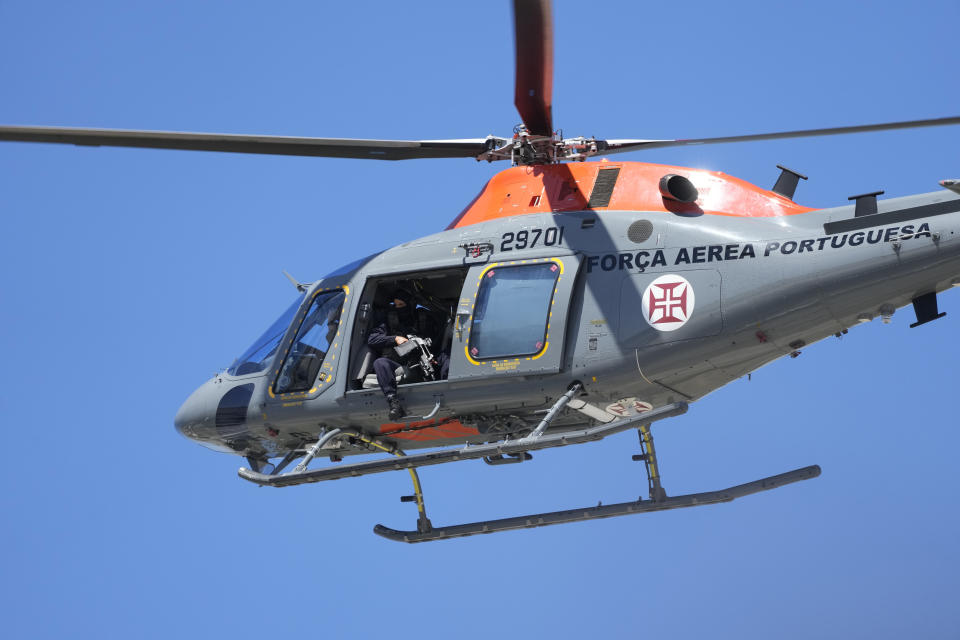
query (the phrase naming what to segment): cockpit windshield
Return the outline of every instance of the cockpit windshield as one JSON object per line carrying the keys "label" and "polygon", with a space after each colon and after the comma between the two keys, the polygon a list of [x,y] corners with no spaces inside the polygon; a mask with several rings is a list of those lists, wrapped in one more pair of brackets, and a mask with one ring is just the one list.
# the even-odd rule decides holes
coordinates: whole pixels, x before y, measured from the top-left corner
{"label": "cockpit windshield", "polygon": [[303,301],[305,294],[301,294],[289,307],[232,365],[227,371],[228,374],[237,376],[260,372],[266,368],[274,355],[283,336],[291,324],[292,320]]}

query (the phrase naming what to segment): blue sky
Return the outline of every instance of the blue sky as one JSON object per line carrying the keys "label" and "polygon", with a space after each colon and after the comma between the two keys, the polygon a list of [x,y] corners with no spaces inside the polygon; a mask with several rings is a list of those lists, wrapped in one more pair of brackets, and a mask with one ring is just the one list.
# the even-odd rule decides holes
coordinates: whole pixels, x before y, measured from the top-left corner
{"label": "blue sky", "polygon": [[[948,318],[914,330],[906,308],[886,327],[874,321],[730,385],[654,429],[667,491],[683,493],[719,488],[817,462],[824,471],[816,480],[724,505],[414,546],[386,542],[370,533],[374,522],[405,529],[415,522],[406,473],[279,490],[259,489],[235,477],[241,459],[208,451],[175,434],[172,415],[192,389],[239,354],[286,306],[295,294],[280,269],[307,281],[367,253],[442,229],[500,167],[461,159],[393,163],[2,143],[0,147],[0,341],[7,356],[0,407],[6,442],[0,498],[0,614],[8,637],[259,637],[311,633],[334,637],[544,635],[559,637],[956,637],[960,632],[960,524],[955,453],[960,446],[955,404],[960,293],[940,297]],[[508,2],[445,3],[21,2],[0,2],[0,123],[404,139],[507,136],[518,119],[513,108],[513,46]],[[956,2],[665,3],[557,1],[554,120],[567,134],[617,138],[690,138],[958,115]],[[774,184],[778,162],[809,175],[795,197],[807,206],[842,206],[850,195],[881,189],[890,197],[936,190],[939,178],[958,178],[959,127],[817,139],[659,150],[617,158],[720,170],[766,187]],[[539,454],[532,464],[492,468],[474,462],[423,470],[430,517],[440,524],[632,499],[646,490],[632,433],[603,442]]]}

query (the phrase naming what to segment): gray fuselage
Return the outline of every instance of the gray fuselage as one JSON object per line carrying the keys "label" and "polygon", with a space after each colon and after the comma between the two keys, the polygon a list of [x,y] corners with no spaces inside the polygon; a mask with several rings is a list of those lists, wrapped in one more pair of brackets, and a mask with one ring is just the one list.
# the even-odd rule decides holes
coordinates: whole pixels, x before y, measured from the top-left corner
{"label": "gray fuselage", "polygon": [[[284,334],[280,348],[263,370],[241,375],[218,374],[190,396],[174,419],[179,432],[209,447],[263,460],[302,448],[326,428],[348,427],[392,438],[408,449],[490,440],[530,430],[542,412],[576,380],[582,382],[594,414],[615,411],[619,400],[641,401],[655,407],[675,401],[693,401],[775,359],[909,304],[920,295],[943,291],[960,282],[960,198],[949,191],[879,201],[877,214],[855,218],[853,205],[781,217],[687,216],[664,212],[586,211],[512,216],[453,229],[397,246],[310,285],[302,305]],[[430,418],[391,426],[380,388],[354,388],[374,297],[370,283],[403,277],[424,278],[453,269],[463,274],[463,287],[456,309],[449,378],[399,387],[409,413]],[[477,361],[470,356],[470,331],[480,280],[493,269],[536,263],[558,264],[561,272],[549,307],[546,345],[540,355]],[[318,384],[302,393],[277,393],[280,362],[316,291],[345,292],[338,330],[325,353]],[[560,431],[596,422],[589,412],[568,410],[550,426]],[[684,282],[673,301],[655,282],[664,275]],[[541,237],[553,228],[553,244],[518,243],[515,238]],[[654,319],[676,312],[678,319],[668,331],[657,327]],[[366,452],[341,443],[331,455]]]}

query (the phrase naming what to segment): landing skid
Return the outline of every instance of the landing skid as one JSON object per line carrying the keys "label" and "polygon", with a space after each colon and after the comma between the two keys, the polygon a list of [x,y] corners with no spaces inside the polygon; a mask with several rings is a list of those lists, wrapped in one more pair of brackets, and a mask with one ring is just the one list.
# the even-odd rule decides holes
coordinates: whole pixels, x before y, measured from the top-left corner
{"label": "landing skid", "polygon": [[443,527],[433,528],[427,531],[399,531],[377,524],[374,528],[374,533],[385,538],[400,542],[414,543],[537,527],[621,516],[728,502],[737,498],[820,476],[820,466],[814,465],[721,490],[664,498],[660,500],[644,500],[514,517]]}
{"label": "landing skid", "polygon": [[[352,429],[336,429],[323,433],[293,472],[267,474],[244,468],[239,469],[240,477],[262,486],[289,486],[405,469],[410,473],[415,494],[400,498],[405,502],[416,502],[418,510],[417,531],[394,530],[379,524],[374,527],[374,533],[391,540],[413,543],[634,514],[720,503],[819,476],[820,468],[814,465],[721,490],[673,497],[669,497],[663,489],[650,425],[658,420],[686,413],[686,403],[674,403],[643,413],[582,430],[551,434],[545,433],[552,421],[583,387],[576,381],[554,404],[537,427],[526,437],[493,443],[450,448],[408,455],[391,442]],[[537,514],[435,528],[427,517],[423,493],[417,469],[421,467],[480,458],[491,464],[504,464],[529,460],[531,451],[596,441],[631,428],[637,428],[641,450],[633,459],[644,462],[648,483],[649,500],[630,502]],[[348,464],[311,470],[306,467],[333,438],[349,438],[352,443],[391,454],[393,458]],[[286,458],[280,466],[290,463]]]}

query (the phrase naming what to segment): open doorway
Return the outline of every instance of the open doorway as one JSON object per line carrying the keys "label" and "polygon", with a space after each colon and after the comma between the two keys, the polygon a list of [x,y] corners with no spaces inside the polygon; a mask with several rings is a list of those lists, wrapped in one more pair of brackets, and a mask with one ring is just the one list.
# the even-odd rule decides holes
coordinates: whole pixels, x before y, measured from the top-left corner
{"label": "open doorway", "polygon": [[[458,267],[431,271],[373,277],[367,280],[361,299],[350,346],[350,377],[347,390],[375,389],[379,386],[374,370],[374,362],[382,356],[399,365],[394,372],[398,386],[440,381],[445,378],[452,344],[455,316],[468,267]],[[403,344],[368,345],[371,335],[394,337],[400,335],[404,340]]]}

